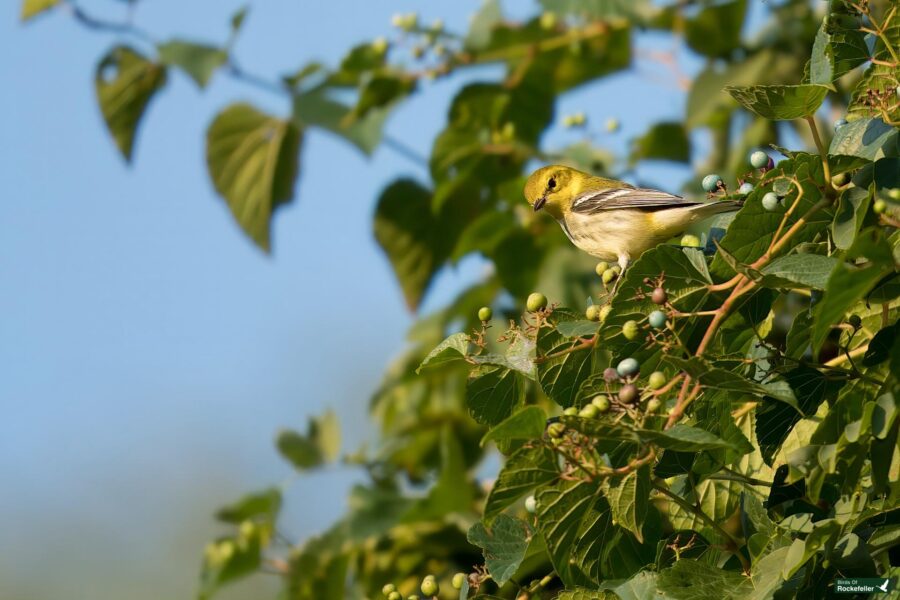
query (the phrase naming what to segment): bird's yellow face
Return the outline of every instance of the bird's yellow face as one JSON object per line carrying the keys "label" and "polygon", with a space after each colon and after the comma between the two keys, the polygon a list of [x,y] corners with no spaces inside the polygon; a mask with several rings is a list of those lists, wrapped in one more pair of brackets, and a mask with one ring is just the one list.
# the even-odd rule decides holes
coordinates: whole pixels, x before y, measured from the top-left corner
{"label": "bird's yellow face", "polygon": [[537,170],[528,178],[524,190],[525,198],[532,206],[535,211],[543,209],[559,220],[566,211],[575,191],[573,187],[579,182],[573,181],[573,174],[579,173],[567,167],[557,165],[551,165]]}

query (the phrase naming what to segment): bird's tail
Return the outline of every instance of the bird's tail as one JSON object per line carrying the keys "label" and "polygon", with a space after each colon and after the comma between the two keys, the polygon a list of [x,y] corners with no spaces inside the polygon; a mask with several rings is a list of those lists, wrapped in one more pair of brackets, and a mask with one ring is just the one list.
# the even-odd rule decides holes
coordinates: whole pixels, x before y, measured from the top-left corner
{"label": "bird's tail", "polygon": [[727,212],[731,212],[739,210],[744,204],[744,199],[739,200],[732,200],[699,204],[691,209],[695,211],[703,218],[717,214]]}

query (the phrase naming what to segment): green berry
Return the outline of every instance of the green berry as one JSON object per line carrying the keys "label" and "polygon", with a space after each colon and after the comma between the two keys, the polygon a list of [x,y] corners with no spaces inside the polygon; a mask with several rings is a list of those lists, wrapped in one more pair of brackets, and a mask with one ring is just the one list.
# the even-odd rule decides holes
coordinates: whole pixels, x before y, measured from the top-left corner
{"label": "green berry", "polygon": [[547,299],[542,293],[534,292],[527,297],[526,304],[527,311],[536,312],[547,307]]}
{"label": "green berry", "polygon": [[661,388],[666,384],[667,380],[665,374],[659,371],[655,371],[649,376],[648,385],[652,390],[657,390]]}
{"label": "green berry", "polygon": [[636,321],[630,320],[623,324],[622,329],[622,333],[624,337],[628,340],[633,340],[637,338],[639,334],[639,327]]}
{"label": "green berry", "polygon": [[459,572],[454,575],[452,579],[451,584],[454,589],[458,590],[462,589],[463,586],[466,581],[467,577],[465,573]]}
{"label": "green berry", "polygon": [[387,600],[403,600],[403,598],[401,594],[397,591],[394,591],[387,595]]}
{"label": "green berry", "polygon": [[620,128],[620,123],[618,119],[612,118],[608,118],[605,124],[606,130],[610,133],[616,133]]}
{"label": "green berry", "polygon": [[382,37],[378,37],[372,42],[371,46],[373,51],[377,54],[384,54],[388,50],[389,44],[386,38]]}
{"label": "green berry", "polygon": [[585,314],[586,318],[591,321],[600,321],[601,306],[595,305],[591,305],[587,307]]}
{"label": "green berry", "polygon": [[877,199],[873,205],[873,211],[877,214],[881,214],[885,212],[887,208],[887,203],[881,199]]}
{"label": "green berry", "polygon": [[396,591],[396,586],[392,583],[388,583],[383,586],[382,591],[383,595],[387,597],[388,596],[392,593]]}
{"label": "green berry", "polygon": [[609,367],[604,370],[603,375],[604,381],[611,383],[619,380],[619,375],[617,369],[612,367]]}
{"label": "green berry", "polygon": [[646,408],[646,413],[654,413],[658,412],[661,407],[661,403],[659,399],[653,398],[648,401]]}
{"label": "green berry", "polygon": [[839,173],[832,176],[831,181],[832,186],[836,188],[845,185],[849,179],[847,173]]}
{"label": "green berry", "polygon": [[708,192],[713,192],[717,191],[719,187],[722,183],[722,179],[716,174],[710,174],[705,176],[702,180],[701,184],[703,189]]}
{"label": "green berry", "polygon": [[618,391],[618,400],[624,404],[630,404],[635,402],[639,396],[638,388],[633,384],[626,384]]}
{"label": "green berry", "polygon": [[773,192],[768,192],[763,196],[762,201],[762,205],[764,209],[770,212],[776,211],[780,205],[780,200],[777,195]]}
{"label": "green berry", "polygon": [[754,152],[750,155],[750,162],[753,167],[759,169],[767,167],[769,161],[769,157],[767,153],[763,151],[759,150]]}
{"label": "green berry", "polygon": [[680,246],[687,247],[697,248],[701,247],[701,243],[699,238],[694,235],[689,234],[682,237]]}
{"label": "green berry", "polygon": [[893,200],[900,201],[900,188],[892,188],[887,190],[887,197]]}
{"label": "green berry", "polygon": [[531,514],[534,514],[536,511],[536,498],[532,495],[526,498],[524,503],[526,511]]}
{"label": "green berry", "polygon": [[578,408],[576,407],[568,407],[563,411],[563,415],[568,416],[576,416],[578,413]]}
{"label": "green berry", "polygon": [[612,309],[611,305],[605,305],[601,307],[599,315],[601,323],[602,322],[604,322],[608,316]]}
{"label": "green berry", "polygon": [[422,592],[425,596],[436,596],[439,592],[439,586],[435,579],[433,575],[429,575],[424,578],[421,584],[420,588]]}
{"label": "green berry", "polygon": [[595,268],[595,271],[598,276],[602,276],[606,270],[610,268],[610,266],[606,261],[598,262]]}
{"label": "green berry", "polygon": [[639,362],[633,358],[625,358],[617,364],[616,371],[620,377],[628,377],[635,374],[639,371]]}
{"label": "green berry", "polygon": [[595,407],[600,414],[603,414],[609,411],[610,407],[610,403],[608,398],[604,395],[599,395],[592,398],[591,405]]}
{"label": "green berry", "polygon": [[848,319],[848,323],[855,329],[859,329],[862,325],[862,320],[860,316],[856,314],[852,314]]}
{"label": "green berry", "polygon": [[478,312],[478,316],[479,320],[483,321],[487,321],[491,320],[493,313],[490,307],[485,306],[480,308]]}
{"label": "green berry", "polygon": [[748,195],[753,191],[754,187],[751,183],[745,182],[739,187],[737,193],[741,195]]}
{"label": "green berry", "polygon": [[842,118],[835,121],[834,126],[834,131],[838,131],[843,127],[848,124],[847,120]]}
{"label": "green berry", "polygon": [[550,424],[547,430],[550,438],[559,438],[563,436],[565,432],[565,425],[559,422]]}
{"label": "green berry", "polygon": [[666,323],[666,317],[665,313],[659,310],[655,310],[648,315],[648,321],[651,326],[655,329],[660,329],[664,327]]}
{"label": "green berry", "polygon": [[605,271],[602,275],[602,280],[604,284],[608,284],[615,280],[618,276],[620,271],[619,267],[611,267]]}
{"label": "green berry", "polygon": [[407,597],[407,600],[420,600],[420,596],[416,594],[414,594]]}
{"label": "green berry", "polygon": [[651,301],[655,304],[660,305],[664,305],[667,301],[667,294],[665,290],[660,287],[656,287],[653,291],[651,295]]}
{"label": "green berry", "polygon": [[592,404],[588,404],[580,409],[579,413],[579,417],[587,419],[593,419],[597,417],[599,413],[598,408]]}
{"label": "green berry", "polygon": [[540,26],[544,29],[549,30],[555,28],[557,24],[557,17],[555,13],[550,11],[548,11],[541,14],[540,19]]}

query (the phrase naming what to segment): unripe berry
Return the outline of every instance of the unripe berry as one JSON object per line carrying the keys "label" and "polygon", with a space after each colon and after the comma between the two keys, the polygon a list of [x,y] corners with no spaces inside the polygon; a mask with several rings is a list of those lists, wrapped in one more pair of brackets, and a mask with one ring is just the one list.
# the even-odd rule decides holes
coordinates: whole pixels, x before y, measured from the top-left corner
{"label": "unripe berry", "polygon": [[578,413],[578,408],[573,406],[574,407],[568,407],[564,409],[563,414],[563,415],[568,416],[576,416]]}
{"label": "unripe berry", "polygon": [[668,300],[666,291],[662,287],[658,287],[653,290],[651,296],[651,300],[654,304],[661,305],[665,304]]}
{"label": "unripe berry", "polygon": [[387,39],[383,37],[378,37],[373,41],[371,45],[372,49],[375,53],[380,55],[385,53],[389,46]]}
{"label": "unripe berry", "polygon": [[591,305],[587,307],[585,314],[586,318],[591,321],[599,321],[600,317],[601,307],[597,305]]}
{"label": "unripe berry", "polygon": [[680,246],[687,247],[697,248],[701,247],[701,243],[699,238],[694,235],[689,234],[682,237]]}
{"label": "unripe berry", "polygon": [[602,277],[603,273],[611,266],[607,262],[603,261],[598,262],[595,268],[595,271],[597,275]]}
{"label": "unripe berry", "polygon": [[900,188],[892,188],[887,190],[887,197],[893,200],[900,201]]}
{"label": "unripe berry", "polygon": [[705,176],[702,180],[701,184],[703,189],[708,192],[714,192],[718,190],[719,186],[722,182],[722,179],[716,174],[710,174]]}
{"label": "unripe berry", "polygon": [[536,498],[532,495],[526,498],[524,503],[526,511],[531,514],[534,514],[536,511]]}
{"label": "unripe berry", "polygon": [[843,127],[848,124],[847,120],[842,118],[843,119],[839,119],[834,122],[834,129],[836,132],[838,131]]}
{"label": "unripe berry", "polygon": [[403,600],[402,596],[398,591],[394,591],[387,595],[387,600]]}
{"label": "unripe berry", "polygon": [[492,308],[485,306],[480,308],[478,312],[478,316],[479,320],[484,321],[489,321],[492,317]]}
{"label": "unripe berry", "polygon": [[542,293],[534,292],[527,297],[526,304],[527,311],[534,312],[544,309],[547,305],[547,299]]}
{"label": "unripe berry", "polygon": [[648,386],[653,390],[657,390],[663,387],[667,382],[665,374],[659,371],[654,371],[650,376],[648,380]]}
{"label": "unripe berry", "polygon": [[772,212],[778,210],[780,204],[780,200],[777,195],[773,192],[768,192],[763,196],[762,201],[762,205],[765,210]]}
{"label": "unripe berry", "polygon": [[407,597],[407,600],[420,600],[420,596],[416,594],[414,594]]}
{"label": "unripe berry", "polygon": [[604,284],[609,284],[617,278],[619,274],[619,267],[611,267],[604,272],[602,276],[602,280]]}
{"label": "unripe berry", "polygon": [[609,411],[610,407],[610,403],[608,398],[604,395],[598,395],[592,399],[591,403],[601,415]]}
{"label": "unripe berry", "polygon": [[606,121],[605,127],[608,132],[613,133],[617,132],[620,128],[620,122],[616,118],[611,118]]}
{"label": "unripe berry", "polygon": [[546,11],[540,15],[540,26],[544,29],[549,30],[555,28],[557,24],[557,17],[555,13],[550,11]]}
{"label": "unripe berry", "polygon": [[748,195],[753,191],[754,187],[751,183],[745,182],[739,187],[737,193],[741,195]]}
{"label": "unripe berry", "polygon": [[439,592],[439,586],[435,579],[433,575],[427,575],[423,580],[420,588],[422,592],[425,596],[436,596]]}
{"label": "unripe berry", "polygon": [[613,367],[607,367],[603,373],[603,377],[605,381],[611,383],[619,380],[619,376],[617,369]]}
{"label": "unripe berry", "polygon": [[873,211],[877,214],[881,214],[885,212],[887,208],[887,203],[881,199],[877,199],[873,205]]}
{"label": "unripe berry", "polygon": [[759,169],[764,168],[768,166],[769,158],[768,154],[763,151],[759,150],[754,152],[750,155],[750,162],[753,167]]}
{"label": "unripe berry", "polygon": [[392,593],[396,591],[396,586],[392,583],[388,583],[383,586],[382,591],[382,592],[384,596],[388,596]]}
{"label": "unripe berry", "polygon": [[558,423],[552,423],[548,428],[548,433],[549,437],[554,438],[559,438],[563,436],[565,432],[565,425]]}
{"label": "unripe berry", "polygon": [[458,590],[462,589],[463,586],[466,581],[467,577],[465,573],[459,572],[454,575],[452,579],[451,584],[454,589]]}
{"label": "unripe berry", "polygon": [[639,392],[637,388],[634,384],[626,384],[618,391],[618,398],[621,403],[626,404],[630,404],[636,401],[639,396]]}
{"label": "unripe berry", "polygon": [[579,416],[586,419],[592,419],[597,417],[599,413],[597,407],[592,404],[588,404],[581,408],[579,412]]}
{"label": "unripe berry", "polygon": [[661,408],[661,404],[660,400],[656,398],[653,398],[648,401],[646,408],[646,413],[653,413],[657,412]]}
{"label": "unripe berry", "polygon": [[633,340],[637,338],[639,334],[639,328],[637,322],[630,320],[623,324],[622,329],[622,333],[624,337],[628,340]]}
{"label": "unripe berry", "polygon": [[840,187],[846,184],[848,180],[848,176],[847,173],[839,173],[834,175],[831,179],[831,183],[833,187]]}
{"label": "unripe berry", "polygon": [[611,311],[612,310],[612,306],[607,304],[601,307],[599,315],[600,319],[601,322],[606,321],[605,320]]}
{"label": "unripe berry", "polygon": [[633,358],[626,358],[619,362],[616,368],[617,372],[620,377],[628,377],[635,374],[639,371],[639,362]]}
{"label": "unripe berry", "polygon": [[852,314],[848,319],[848,323],[855,329],[859,329],[862,325],[862,320],[860,316],[856,314]]}
{"label": "unripe berry", "polygon": [[665,313],[659,310],[655,310],[648,315],[648,321],[651,326],[655,329],[660,329],[664,327],[666,323],[666,317]]}

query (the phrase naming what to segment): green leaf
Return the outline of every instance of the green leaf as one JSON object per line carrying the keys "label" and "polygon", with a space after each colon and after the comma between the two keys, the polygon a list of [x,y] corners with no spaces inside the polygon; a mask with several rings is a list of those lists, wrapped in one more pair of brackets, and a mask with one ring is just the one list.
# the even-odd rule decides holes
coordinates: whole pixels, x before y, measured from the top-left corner
{"label": "green leaf", "polygon": [[127,161],[131,159],[135,135],[142,117],[149,103],[154,96],[166,83],[166,72],[165,68],[150,61],[134,50],[125,46],[117,46],[108,52],[97,65],[95,77],[95,88],[99,105],[106,125],[121,153]]}
{"label": "green leaf", "polygon": [[813,115],[817,110],[826,96],[829,88],[823,85],[809,84],[800,85],[760,85],[745,87],[728,86],[724,89],[746,109],[758,115],[771,120],[788,120],[801,118]]}
{"label": "green leaf", "polygon": [[479,521],[469,529],[467,538],[470,543],[483,549],[486,568],[497,585],[501,586],[513,576],[524,558],[532,533],[530,526],[524,521],[500,513],[489,528]]}
{"label": "green leaf", "polygon": [[666,122],[655,124],[644,134],[633,142],[630,158],[632,163],[642,160],[654,159],[688,163],[691,156],[691,145],[684,125],[678,122]]}
{"label": "green leaf", "polygon": [[327,461],[332,461],[336,459],[340,450],[340,432],[336,416],[330,409],[323,416],[310,418],[307,427],[307,433],[303,435],[293,430],[281,430],[276,437],[276,446],[283,457],[299,470],[304,470],[317,467]]}
{"label": "green leaf", "polygon": [[560,476],[555,453],[544,446],[524,446],[515,451],[506,461],[489,493],[484,510],[484,521],[489,523],[504,510],[532,490],[553,481]]}
{"label": "green leaf", "polygon": [[245,21],[249,11],[249,7],[245,5],[234,12],[230,20],[230,24],[232,32],[232,35],[236,34],[242,27]]}
{"label": "green leaf", "polygon": [[858,20],[855,28],[851,29],[843,28],[839,29],[833,28],[829,34],[829,26],[826,21],[820,26],[813,45],[811,58],[809,66],[809,83],[829,85],[844,74],[869,60],[869,53],[864,34],[858,30]]}
{"label": "green leaf", "polygon": [[706,431],[680,423],[678,423],[669,429],[664,431],[642,430],[638,431],[638,435],[644,440],[657,445],[662,448],[682,452],[693,452],[712,449],[733,447],[732,443],[722,439]]}
{"label": "green leaf", "polygon": [[256,520],[262,518],[265,522],[274,523],[282,505],[282,495],[279,488],[270,488],[259,492],[247,495],[230,505],[222,507],[217,511],[215,516],[219,520],[227,523],[238,524],[246,520]]}
{"label": "green leaf", "polygon": [[886,124],[879,118],[862,118],[851,121],[835,131],[828,151],[829,155],[842,155],[855,156],[870,160],[875,160],[890,154],[890,148],[896,148],[898,141],[898,130]]}
{"label": "green leaf", "polygon": [[831,272],[839,261],[833,257],[814,254],[792,254],[777,258],[762,269],[763,277],[761,284],[768,287],[779,288],[803,288],[824,289]]}
{"label": "green leaf", "polygon": [[615,423],[604,420],[583,418],[575,416],[564,416],[559,419],[566,427],[572,429],[596,440],[619,442],[625,442],[631,444],[638,444],[640,439],[635,431],[622,423]]}
{"label": "green leaf", "polygon": [[651,487],[650,478],[650,467],[646,465],[627,474],[616,486],[611,488],[607,496],[608,498],[614,522],[633,533],[638,542],[644,543],[642,530],[649,508],[649,496]]}
{"label": "green leaf", "polygon": [[401,179],[392,183],[382,192],[377,204],[374,222],[374,229],[376,240],[388,256],[409,308],[416,309],[443,259],[444,255],[437,246],[441,230],[431,210],[431,192],[410,179]]}
{"label": "green leaf", "polygon": [[650,0],[540,0],[541,5],[545,11],[550,11],[560,14],[569,14],[581,17],[586,17],[592,20],[609,19],[617,17],[636,18],[647,15],[650,7]]}
{"label": "green leaf", "polygon": [[[574,406],[580,386],[592,372],[594,364],[594,353],[592,348],[560,354],[571,347],[574,343],[572,339],[560,333],[556,328],[562,323],[582,320],[580,316],[564,309],[556,309],[549,318],[552,328],[539,329],[537,341],[537,353],[541,360],[537,363],[538,379],[545,394],[562,407]],[[558,355],[553,358],[546,358],[554,355]]]}
{"label": "green leaf", "polygon": [[724,112],[734,107],[735,103],[722,89],[727,85],[751,85],[766,77],[771,70],[771,65],[774,60],[772,50],[764,49],[753,54],[741,62],[721,64],[717,62],[709,65],[701,71],[694,80],[688,93],[686,125],[691,128],[716,123]]}
{"label": "green leaf", "polygon": [[747,580],[740,572],[730,571],[696,560],[688,559],[683,559],[676,562],[671,568],[661,571],[657,577],[657,586],[659,590],[668,596],[679,600],[722,600],[742,598],[736,594],[738,590],[746,591]]}
{"label": "green leaf", "polygon": [[159,60],[164,64],[181,68],[201,88],[205,88],[213,74],[218,68],[225,64],[228,58],[227,52],[220,48],[213,46],[195,43],[177,39],[158,45]]}
{"label": "green leaf", "polygon": [[22,0],[20,15],[21,20],[25,21],[37,15],[54,7],[60,3],[60,0]]}
{"label": "green leaf", "polygon": [[510,416],[524,401],[524,383],[521,374],[509,369],[490,367],[482,367],[473,371],[466,385],[466,403],[470,413],[475,420],[480,423],[493,426],[498,424]]}
{"label": "green leaf", "polygon": [[706,5],[694,18],[687,21],[685,29],[685,35],[687,43],[692,49],[704,55],[714,58],[725,58],[741,45],[741,30],[744,23],[744,17],[746,10],[746,0],[736,0],[717,4]]}
{"label": "green leaf", "polygon": [[368,110],[363,118],[354,118],[352,108],[330,97],[326,88],[316,88],[294,96],[293,117],[301,127],[309,126],[321,128],[344,138],[365,154],[370,156],[381,142],[384,124],[393,106],[387,106]]}
{"label": "green leaf", "polygon": [[298,170],[298,154],[302,136],[300,131],[293,123],[266,114],[247,104],[232,104],[217,115],[207,131],[207,165],[216,190],[226,201],[235,219],[247,235],[264,251],[270,252],[270,221],[275,210],[292,199]]}
{"label": "green leaf", "polygon": [[256,572],[261,563],[261,555],[264,544],[264,539],[267,535],[265,528],[255,527],[249,535],[243,535],[232,537],[223,537],[207,545],[201,570],[201,581],[198,596],[200,600],[205,600],[211,597],[218,588],[225,584],[230,583],[248,576]]}
{"label": "green leaf", "polygon": [[831,329],[831,325],[840,321],[849,310],[863,297],[886,275],[894,271],[895,266],[891,247],[881,231],[874,227],[861,232],[852,246],[847,252],[847,258],[864,256],[869,261],[862,265],[839,264],[830,275],[822,301],[816,305],[813,312],[814,318],[811,340],[814,355],[818,352]]}
{"label": "green leaf", "polygon": [[556,596],[556,600],[620,600],[621,597],[612,591],[606,590],[590,590],[583,588],[578,588],[570,590],[565,590]]}
{"label": "green leaf", "polygon": [[433,349],[429,353],[422,361],[416,371],[416,373],[420,373],[422,369],[429,366],[433,367],[446,363],[464,359],[468,353],[469,339],[468,335],[460,332],[452,334]]}
{"label": "green leaf", "polygon": [[853,186],[841,193],[832,225],[832,237],[836,247],[840,249],[845,250],[851,246],[858,232],[862,226],[874,192],[874,185],[868,188]]}
{"label": "green leaf", "polygon": [[481,50],[489,45],[494,27],[502,22],[502,17],[501,6],[499,0],[483,0],[481,7],[472,17],[470,28],[466,36],[464,44],[467,49],[472,50]]}
{"label": "green leaf", "polygon": [[540,438],[546,426],[546,415],[541,407],[533,406],[527,406],[505,419],[487,432],[481,441],[481,446],[490,441],[494,441],[499,444],[515,440],[531,440]]}

